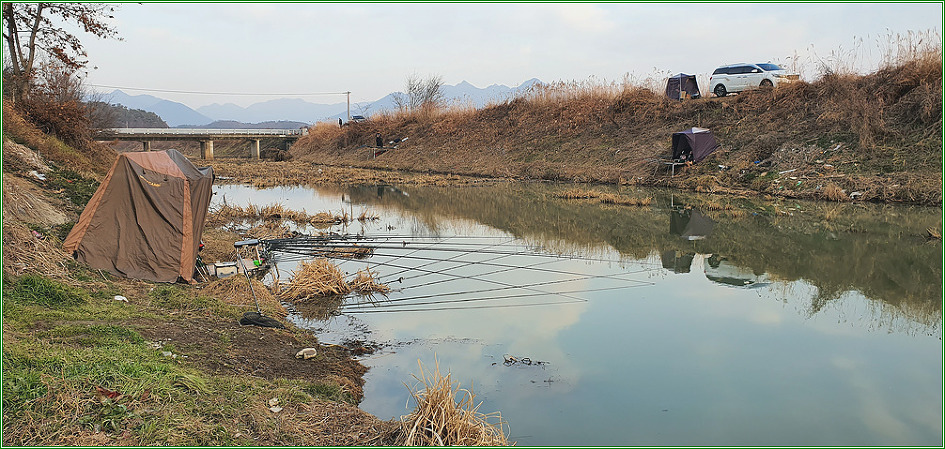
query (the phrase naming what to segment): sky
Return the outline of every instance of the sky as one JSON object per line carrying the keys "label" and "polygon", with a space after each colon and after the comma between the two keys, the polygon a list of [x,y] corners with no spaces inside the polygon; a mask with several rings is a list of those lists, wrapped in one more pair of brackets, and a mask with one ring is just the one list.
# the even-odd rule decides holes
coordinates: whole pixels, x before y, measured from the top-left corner
{"label": "sky", "polygon": [[681,72],[707,75],[717,66],[739,62],[777,62],[811,79],[823,65],[865,72],[874,70],[888,50],[920,39],[941,41],[942,3],[697,3],[167,3],[123,3],[115,13],[114,26],[123,40],[100,39],[77,32],[90,59],[86,84],[98,92],[111,92],[115,86],[132,95],[147,94],[181,102],[194,108],[214,103],[234,103],[241,106],[276,98],[299,98],[316,103],[341,103],[347,98],[341,92],[351,91],[351,102],[373,101],[403,88],[408,76],[439,76],[449,86],[467,81],[478,87],[500,84],[513,87],[527,80],[604,83],[629,81],[639,83]]}

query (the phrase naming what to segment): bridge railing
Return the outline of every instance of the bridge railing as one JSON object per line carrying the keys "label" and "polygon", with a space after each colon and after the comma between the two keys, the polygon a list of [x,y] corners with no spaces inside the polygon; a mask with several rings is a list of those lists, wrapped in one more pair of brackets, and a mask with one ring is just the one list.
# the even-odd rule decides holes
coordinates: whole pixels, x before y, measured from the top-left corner
{"label": "bridge railing", "polygon": [[133,135],[151,135],[155,136],[176,135],[186,136],[201,135],[255,135],[264,136],[307,135],[308,129],[304,128],[300,129],[198,129],[176,128],[112,128],[103,130],[104,134],[120,135],[124,134]]}

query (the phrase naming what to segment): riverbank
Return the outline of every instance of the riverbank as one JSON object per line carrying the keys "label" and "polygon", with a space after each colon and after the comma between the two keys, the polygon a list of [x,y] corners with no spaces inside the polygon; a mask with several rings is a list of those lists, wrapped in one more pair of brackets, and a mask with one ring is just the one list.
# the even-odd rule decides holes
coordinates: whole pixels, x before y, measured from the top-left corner
{"label": "riverbank", "polygon": [[[730,97],[672,101],[647,89],[625,86],[550,85],[524,96],[478,110],[459,108],[373,115],[370,120],[343,127],[321,123],[289,150],[295,162],[449,175],[658,186],[717,193],[754,194],[834,201],[900,202],[927,205],[942,204],[942,62],[940,49],[905,60],[867,76],[828,74],[811,83],[799,82],[774,89],[750,91]],[[670,157],[671,133],[694,127],[711,128],[722,148],[692,167],[677,167],[674,175],[660,160]],[[387,141],[408,138],[380,153],[374,147],[377,132]]]}
{"label": "riverbank", "polygon": [[[37,129],[5,107],[3,156],[3,445],[88,445],[287,446],[394,445],[398,423],[379,419],[358,409],[366,369],[347,347],[321,344],[312,333],[291,327],[279,329],[239,325],[239,317],[255,308],[246,278],[233,277],[192,286],[129,280],[78,264],[62,250],[62,243],[109,166],[99,161],[115,157],[107,147],[96,146],[95,151],[79,151]],[[235,234],[208,226],[208,255],[231,261]],[[261,310],[268,316],[285,319],[285,308],[256,281]],[[317,348],[316,358],[295,358],[299,349]]]}

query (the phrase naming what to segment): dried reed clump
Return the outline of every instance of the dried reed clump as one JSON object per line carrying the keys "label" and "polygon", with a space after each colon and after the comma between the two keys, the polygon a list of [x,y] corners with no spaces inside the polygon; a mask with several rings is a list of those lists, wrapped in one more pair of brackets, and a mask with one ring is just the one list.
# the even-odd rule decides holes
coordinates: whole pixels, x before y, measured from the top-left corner
{"label": "dried reed clump", "polygon": [[827,200],[840,202],[849,201],[850,199],[844,191],[844,190],[834,183],[829,183],[821,190],[821,196]]}
{"label": "dried reed clump", "polygon": [[368,269],[364,270],[359,270],[355,277],[349,284],[352,290],[362,295],[372,297],[374,294],[379,293],[385,295],[390,292],[390,288],[385,284],[378,283],[375,278],[375,274]]}
{"label": "dried reed clump", "polygon": [[604,204],[610,204],[628,206],[647,206],[651,204],[652,200],[650,197],[644,198],[631,198],[610,194],[602,194],[599,198],[600,202]]}
{"label": "dried reed clump", "polygon": [[[401,418],[401,430],[396,442],[399,446],[507,446],[509,443],[503,429],[504,422],[499,413],[483,414],[477,410],[481,404],[474,404],[474,393],[470,390],[462,389],[451,381],[451,374],[441,375],[437,361],[433,373],[425,373],[419,361],[420,376],[413,376],[425,388],[410,392],[418,406],[411,414]],[[494,417],[498,418],[498,424],[493,424],[488,421]]]}
{"label": "dried reed clump", "polygon": [[316,259],[308,262],[301,262],[292,273],[292,279],[279,293],[280,299],[289,300],[303,301],[321,297],[349,294],[350,289],[341,271],[333,264],[326,259]]}
{"label": "dried reed clump", "polygon": [[574,189],[570,189],[562,192],[557,192],[552,195],[556,198],[569,199],[593,199],[601,197],[601,193],[593,190]]}
{"label": "dried reed clump", "polygon": [[651,204],[653,198],[632,198],[614,194],[610,194],[592,190],[571,189],[561,192],[554,193],[552,197],[567,199],[598,199],[600,203],[605,204],[621,205],[626,206],[647,206]]}
{"label": "dried reed clump", "polygon": [[303,301],[319,298],[343,295],[353,292],[369,296],[375,293],[386,294],[390,291],[389,287],[376,281],[373,273],[368,270],[359,271],[351,282],[347,282],[344,275],[336,266],[325,258],[300,263],[296,270],[292,272],[292,280],[284,287],[280,286],[279,297],[284,300]]}
{"label": "dried reed clump", "polygon": [[279,203],[263,206],[252,204],[244,206],[232,206],[224,203],[208,213],[207,223],[214,225],[220,225],[232,222],[236,220],[290,221],[300,225],[332,224],[349,223],[351,219],[346,212],[336,215],[329,212],[321,212],[311,215],[303,211],[297,211],[286,207]]}

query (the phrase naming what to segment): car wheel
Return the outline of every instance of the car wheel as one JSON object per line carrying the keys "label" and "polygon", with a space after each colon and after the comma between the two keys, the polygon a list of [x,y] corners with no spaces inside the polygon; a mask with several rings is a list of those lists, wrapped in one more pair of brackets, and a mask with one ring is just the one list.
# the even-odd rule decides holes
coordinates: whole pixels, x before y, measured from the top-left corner
{"label": "car wheel", "polygon": [[760,87],[763,88],[772,88],[773,86],[773,84],[771,80],[765,79],[760,82]]}
{"label": "car wheel", "polygon": [[724,97],[727,95],[727,91],[724,85],[720,84],[716,86],[714,90],[714,94],[718,97]]}

